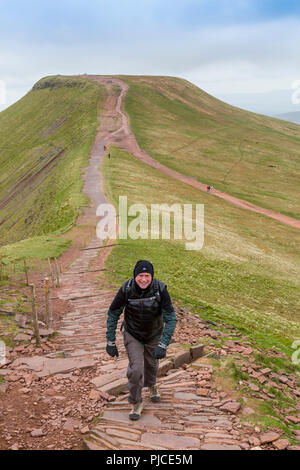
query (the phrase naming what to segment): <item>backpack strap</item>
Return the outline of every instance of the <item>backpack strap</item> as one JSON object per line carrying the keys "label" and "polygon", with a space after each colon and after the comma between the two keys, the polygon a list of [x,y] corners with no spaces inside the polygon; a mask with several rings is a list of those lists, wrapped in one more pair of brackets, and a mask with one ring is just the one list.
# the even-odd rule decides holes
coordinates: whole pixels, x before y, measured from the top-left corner
{"label": "backpack strap", "polygon": [[161,300],[161,294],[166,287],[166,283],[165,285],[162,281],[155,279],[154,280],[154,294],[156,297],[158,302],[162,301]]}
{"label": "backpack strap", "polygon": [[126,304],[129,296],[129,294],[132,284],[133,278],[130,279],[124,282],[122,287],[123,289],[123,291],[125,295],[125,302]]}
{"label": "backpack strap", "polygon": [[157,301],[160,302],[160,292],[158,280],[154,279],[153,286],[154,290],[154,294],[156,298]]}
{"label": "backpack strap", "polygon": [[[133,279],[134,278],[131,278],[123,283],[122,288],[123,292],[125,296],[125,304],[127,304],[128,299]],[[120,328],[120,332],[122,332],[125,327],[125,320],[123,320]]]}

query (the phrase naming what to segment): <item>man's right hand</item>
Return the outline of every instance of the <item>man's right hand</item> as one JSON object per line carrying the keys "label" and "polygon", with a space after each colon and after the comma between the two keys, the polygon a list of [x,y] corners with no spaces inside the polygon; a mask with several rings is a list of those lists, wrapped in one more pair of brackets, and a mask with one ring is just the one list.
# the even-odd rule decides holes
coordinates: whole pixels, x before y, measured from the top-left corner
{"label": "man's right hand", "polygon": [[107,344],[106,348],[106,352],[112,357],[119,357],[118,349],[117,348],[115,342],[108,341]]}

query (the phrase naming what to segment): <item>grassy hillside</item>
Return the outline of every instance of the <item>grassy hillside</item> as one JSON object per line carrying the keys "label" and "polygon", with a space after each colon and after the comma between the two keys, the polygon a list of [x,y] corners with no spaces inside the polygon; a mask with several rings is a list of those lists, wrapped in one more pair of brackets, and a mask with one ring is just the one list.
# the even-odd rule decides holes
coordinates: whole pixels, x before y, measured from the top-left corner
{"label": "grassy hillside", "polygon": [[79,213],[79,208],[87,203],[87,199],[81,192],[83,182],[81,175],[83,168],[87,166],[98,123],[97,115],[104,98],[104,90],[95,83],[82,78],[56,76],[58,77],[47,77],[39,81],[27,95],[6,110],[0,113],[0,246],[35,236],[41,236],[51,233],[64,233],[75,222]]}
{"label": "grassy hillside", "polygon": [[131,125],[141,148],[147,151],[154,158],[169,167],[185,174],[196,178],[200,182],[211,185],[220,190],[267,208],[300,219],[299,199],[300,181],[300,126],[287,122],[245,111],[223,103],[185,80],[168,77],[135,77],[121,76],[130,86],[125,105],[126,110],[130,117]]}

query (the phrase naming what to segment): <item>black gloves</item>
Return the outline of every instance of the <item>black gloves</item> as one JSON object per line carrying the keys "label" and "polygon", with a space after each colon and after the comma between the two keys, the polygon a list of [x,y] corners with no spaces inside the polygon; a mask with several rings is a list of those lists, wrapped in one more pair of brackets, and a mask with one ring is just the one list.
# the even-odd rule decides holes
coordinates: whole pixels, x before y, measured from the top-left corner
{"label": "black gloves", "polygon": [[[153,356],[156,359],[161,359],[165,357],[166,357],[166,351],[167,347],[164,343],[159,343],[157,347],[154,349]],[[115,342],[109,341],[108,340],[106,348],[106,352],[112,357],[119,357],[118,349],[117,348]]]}
{"label": "black gloves", "polygon": [[112,357],[119,357],[118,349],[117,348],[115,343],[108,340],[106,348],[106,352]]}
{"label": "black gloves", "polygon": [[157,347],[154,349],[153,356],[156,359],[161,359],[165,357],[166,357],[166,352],[167,346],[165,344],[161,343],[159,343]]}

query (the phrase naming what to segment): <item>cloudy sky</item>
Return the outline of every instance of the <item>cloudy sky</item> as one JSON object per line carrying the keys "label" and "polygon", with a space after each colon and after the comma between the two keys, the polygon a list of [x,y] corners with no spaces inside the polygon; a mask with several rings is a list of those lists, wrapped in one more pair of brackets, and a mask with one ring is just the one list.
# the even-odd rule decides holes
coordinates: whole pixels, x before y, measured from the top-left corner
{"label": "cloudy sky", "polygon": [[300,111],[300,105],[291,104],[292,83],[300,79],[300,0],[90,0],[51,0],[45,3],[38,0],[0,0],[1,14],[0,43],[0,101],[3,97],[4,84],[6,91],[6,104],[0,105],[1,110],[24,95],[38,79],[46,75],[91,73],[98,74],[136,74],[169,75],[186,78],[213,95],[230,100],[252,98],[253,110],[277,90],[280,95],[278,112]]}

